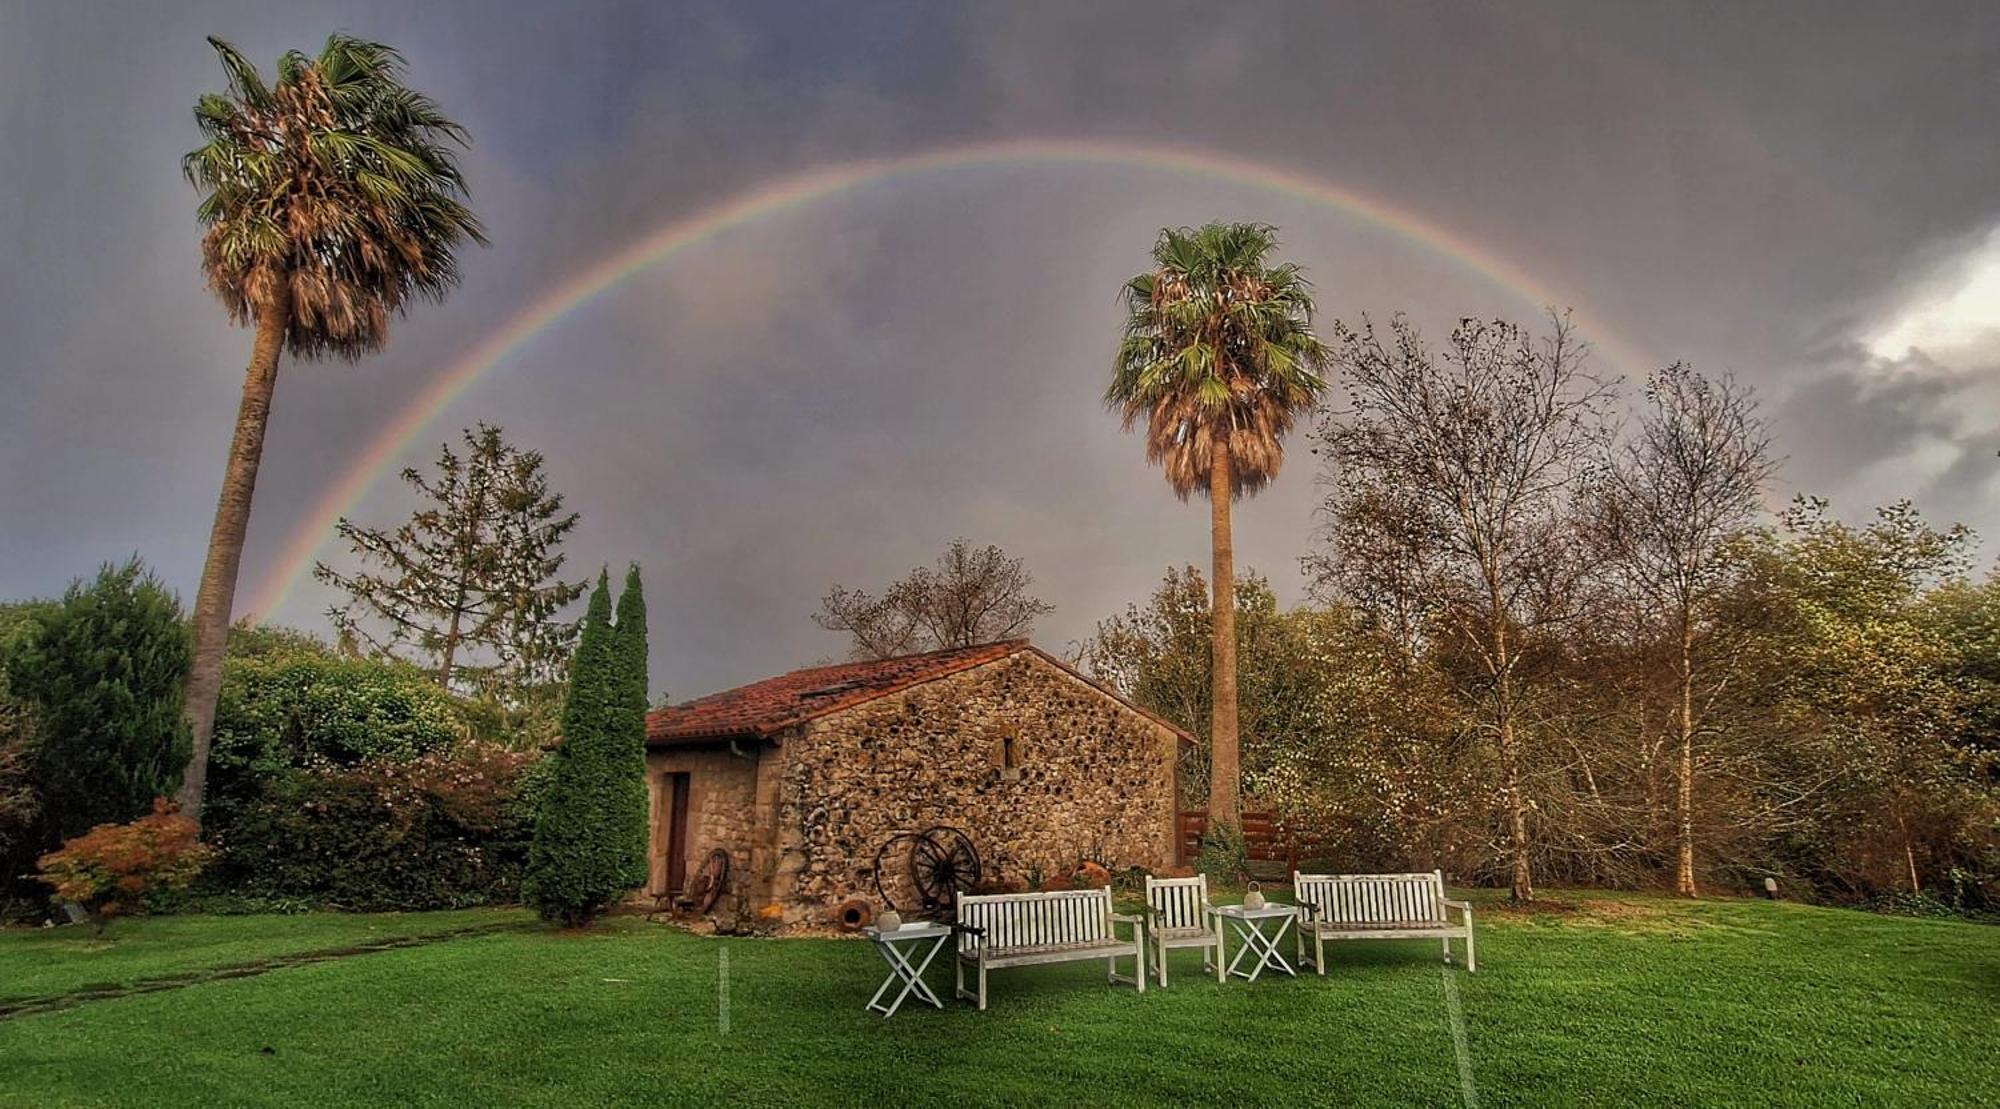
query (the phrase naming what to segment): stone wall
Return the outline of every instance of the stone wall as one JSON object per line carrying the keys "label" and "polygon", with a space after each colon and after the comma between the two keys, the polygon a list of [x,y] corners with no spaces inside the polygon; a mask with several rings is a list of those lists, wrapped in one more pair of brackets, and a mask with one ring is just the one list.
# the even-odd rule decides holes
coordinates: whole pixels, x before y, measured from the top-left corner
{"label": "stone wall", "polygon": [[648,793],[652,801],[649,893],[663,893],[667,873],[665,860],[671,816],[671,792],[665,787],[667,773],[690,772],[686,862],[687,872],[691,876],[714,848],[731,852],[731,874],[723,903],[732,911],[741,912],[768,891],[768,858],[754,858],[759,840],[768,841],[770,804],[764,806],[763,834],[760,838],[757,800],[759,772],[774,780],[777,767],[768,750],[743,744],[744,755],[733,754],[725,744],[648,751]]}
{"label": "stone wall", "polygon": [[776,755],[776,856],[770,894],[792,920],[825,921],[842,900],[858,895],[876,901],[873,870],[877,850],[893,833],[950,824],[969,833],[990,877],[1065,874],[1083,857],[1122,867],[1164,868],[1174,864],[1176,734],[1030,650],[822,718],[782,738]]}

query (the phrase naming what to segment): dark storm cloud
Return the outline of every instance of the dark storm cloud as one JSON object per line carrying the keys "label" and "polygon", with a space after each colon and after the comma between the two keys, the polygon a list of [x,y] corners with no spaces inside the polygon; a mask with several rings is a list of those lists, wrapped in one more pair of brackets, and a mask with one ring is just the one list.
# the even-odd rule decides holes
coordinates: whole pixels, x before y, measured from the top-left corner
{"label": "dark storm cloud", "polygon": [[[1337,5],[215,4],[109,6],[0,1],[0,386],[0,597],[50,592],[97,561],[138,549],[191,594],[247,343],[199,288],[190,193],[176,175],[194,96],[219,82],[201,36],[221,33],[264,62],[340,27],[403,46],[414,77],[476,136],[465,163],[496,244],[466,258],[467,285],[445,305],[419,309],[376,359],[284,369],[243,579],[252,588],[330,477],[440,369],[547,289],[655,227],[762,183],[818,165],[1001,137],[1050,136],[1173,144],[1320,177],[1413,210],[1590,306],[1585,331],[1756,383],[1773,405],[1792,486],[1830,495],[1851,516],[1895,495],[2000,535],[1991,500],[2000,359],[1971,348],[1882,356],[1866,344],[1942,284],[2000,216],[2000,159],[1989,138],[2000,103],[2000,29],[1987,6]],[[641,559],[654,602],[655,684],[687,695],[835,653],[841,644],[805,619],[831,581],[870,586],[925,560],[957,533],[1023,554],[1056,612],[1039,636],[1057,648],[1151,585],[1168,562],[1207,561],[1204,512],[1178,503],[1097,401],[1118,323],[1114,294],[1162,224],[1226,217],[1277,221],[1334,316],[1407,310],[1433,332],[1460,314],[1531,315],[1539,306],[1436,253],[1292,197],[1145,169],[1038,166],[902,179],[760,221],[676,257],[557,322],[460,400],[402,461],[423,460],[461,424],[487,418],[543,452],[585,522],[573,545],[577,566]],[[1239,555],[1294,596],[1315,493],[1303,435],[1283,478],[1239,514]],[[392,483],[373,489],[359,511],[383,520],[408,509]],[[326,598],[307,586],[277,616],[311,626]]]}

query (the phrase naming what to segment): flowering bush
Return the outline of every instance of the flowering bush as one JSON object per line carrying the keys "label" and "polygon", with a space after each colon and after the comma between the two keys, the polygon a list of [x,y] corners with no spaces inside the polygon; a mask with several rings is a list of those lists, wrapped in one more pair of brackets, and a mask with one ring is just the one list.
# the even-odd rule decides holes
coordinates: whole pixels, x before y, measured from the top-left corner
{"label": "flowering bush", "polygon": [[100,824],[39,859],[40,879],[51,886],[57,899],[79,903],[97,919],[100,932],[107,918],[155,909],[168,897],[186,891],[212,856],[212,849],[200,842],[198,826],[163,799],[156,799],[151,814],[125,824]]}

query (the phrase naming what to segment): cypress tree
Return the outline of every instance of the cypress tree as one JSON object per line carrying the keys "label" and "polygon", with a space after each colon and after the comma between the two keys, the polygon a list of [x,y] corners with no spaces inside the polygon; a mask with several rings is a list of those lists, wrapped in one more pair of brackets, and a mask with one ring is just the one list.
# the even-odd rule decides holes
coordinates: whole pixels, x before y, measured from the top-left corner
{"label": "cypress tree", "polygon": [[645,719],[649,705],[647,615],[638,565],[631,563],[617,606],[615,645],[619,659],[617,719],[618,735],[612,754],[618,772],[611,781],[613,829],[627,853],[626,887],[642,886],[649,878],[647,860],[649,809],[645,777]]}
{"label": "cypress tree", "polygon": [[[630,846],[624,809],[630,794],[623,779],[631,777],[631,761],[623,756],[629,726],[624,724],[622,663],[611,615],[609,576],[602,572],[588,605],[562,716],[563,739],[550,757],[554,760],[550,781],[542,801],[523,885],[524,898],[545,918],[573,927],[586,924],[607,909],[628,886]],[[643,777],[638,780],[643,821]]]}

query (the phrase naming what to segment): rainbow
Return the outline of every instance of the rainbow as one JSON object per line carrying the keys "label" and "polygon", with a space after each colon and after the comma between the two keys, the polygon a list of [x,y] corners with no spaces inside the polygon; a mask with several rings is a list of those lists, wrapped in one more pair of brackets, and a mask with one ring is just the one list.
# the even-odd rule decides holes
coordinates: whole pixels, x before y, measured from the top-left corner
{"label": "rainbow", "polygon": [[[809,170],[762,186],[655,229],[618,252],[553,287],[451,364],[394,417],[324,492],[289,535],[276,562],[246,610],[266,616],[280,609],[291,589],[308,574],[320,546],[386,470],[390,470],[418,435],[469,388],[558,320],[628,278],[737,227],[860,188],[913,175],[978,168],[1033,166],[1104,166],[1156,170],[1262,189],[1333,209],[1437,253],[1534,304],[1582,308],[1574,294],[1564,294],[1472,240],[1387,201],[1300,174],[1231,157],[1173,147],[1076,140],[1009,140],[958,146],[906,155],[863,160]],[[1637,371],[1647,363],[1603,330],[1598,320],[1597,347],[1620,368]]]}

